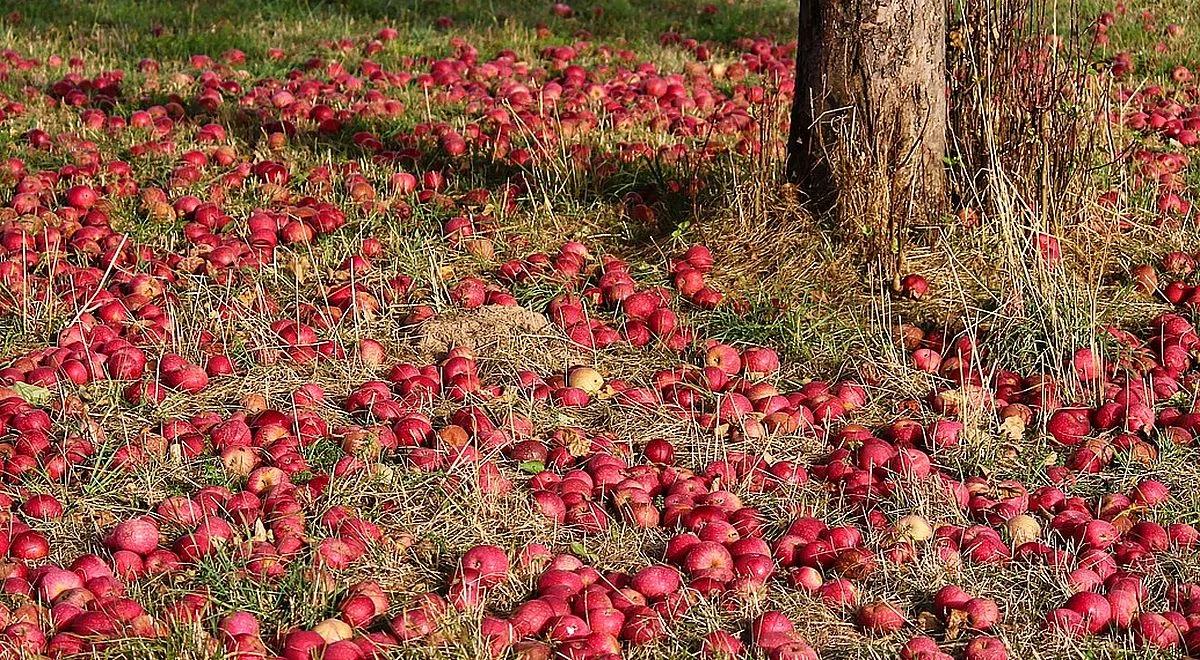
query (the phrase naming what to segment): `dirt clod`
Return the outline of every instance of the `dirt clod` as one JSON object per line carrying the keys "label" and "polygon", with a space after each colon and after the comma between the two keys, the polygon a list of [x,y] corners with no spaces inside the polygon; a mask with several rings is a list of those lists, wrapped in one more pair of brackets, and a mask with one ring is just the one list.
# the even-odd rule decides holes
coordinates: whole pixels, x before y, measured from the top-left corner
{"label": "dirt clod", "polygon": [[585,362],[585,350],[572,342],[544,315],[523,307],[513,306],[488,305],[477,309],[444,313],[422,325],[416,341],[416,349],[421,358],[433,360],[456,347],[466,347],[475,351],[480,360],[487,361],[503,359],[518,367],[545,373]]}

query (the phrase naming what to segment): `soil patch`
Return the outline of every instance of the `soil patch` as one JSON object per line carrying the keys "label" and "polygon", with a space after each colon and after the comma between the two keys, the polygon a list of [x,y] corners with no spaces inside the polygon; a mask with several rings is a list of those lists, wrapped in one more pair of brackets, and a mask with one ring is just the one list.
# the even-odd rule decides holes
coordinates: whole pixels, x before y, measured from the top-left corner
{"label": "soil patch", "polygon": [[466,347],[474,350],[480,360],[485,362],[502,361],[516,369],[531,369],[541,374],[562,370],[570,366],[592,362],[585,350],[572,342],[544,315],[519,306],[488,305],[474,310],[451,311],[440,315],[422,325],[416,343],[416,348],[421,357],[428,360],[436,359],[455,347]]}

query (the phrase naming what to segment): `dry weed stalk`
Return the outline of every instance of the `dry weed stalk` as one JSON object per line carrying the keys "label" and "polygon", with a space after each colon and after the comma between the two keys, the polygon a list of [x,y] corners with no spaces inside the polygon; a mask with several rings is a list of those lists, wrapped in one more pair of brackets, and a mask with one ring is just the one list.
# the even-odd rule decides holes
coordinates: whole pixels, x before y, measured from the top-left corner
{"label": "dry weed stalk", "polygon": [[1085,219],[1086,200],[1091,198],[1104,132],[1095,130],[1096,117],[1107,117],[1107,90],[1100,89],[1091,70],[1092,53],[1077,6],[1060,15],[1058,5],[1047,0],[963,0],[953,8],[955,23],[951,31],[951,143],[954,153],[952,173],[960,205],[968,214],[977,213],[984,233],[995,239],[993,309],[981,322],[1005,354],[1031,359],[1034,367],[1055,370],[1068,349],[1095,344],[1099,279],[1086,259],[1077,264],[1062,260],[1063,251],[1069,250],[1072,230]]}

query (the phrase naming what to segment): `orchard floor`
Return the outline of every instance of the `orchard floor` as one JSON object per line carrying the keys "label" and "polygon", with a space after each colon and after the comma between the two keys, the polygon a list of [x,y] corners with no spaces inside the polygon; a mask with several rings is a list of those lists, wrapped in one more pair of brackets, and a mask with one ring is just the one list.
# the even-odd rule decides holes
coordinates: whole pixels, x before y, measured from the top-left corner
{"label": "orchard floor", "polygon": [[1094,144],[1075,187],[1040,212],[957,212],[916,234],[902,296],[864,279],[843,237],[807,213],[781,174],[794,62],[794,2],[599,0],[575,6],[516,1],[180,2],[0,3],[0,521],[0,657],[327,658],[403,657],[1136,658],[1200,654],[1200,480],[1196,303],[1195,147],[1200,126],[1198,19],[1178,0],[1073,6],[1097,99]]}

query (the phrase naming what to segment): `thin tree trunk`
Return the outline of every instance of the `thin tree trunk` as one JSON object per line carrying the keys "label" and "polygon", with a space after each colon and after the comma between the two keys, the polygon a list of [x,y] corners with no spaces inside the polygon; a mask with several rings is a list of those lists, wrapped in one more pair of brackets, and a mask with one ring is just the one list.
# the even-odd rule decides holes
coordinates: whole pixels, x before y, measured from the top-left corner
{"label": "thin tree trunk", "polygon": [[945,74],[946,9],[944,0],[800,0],[796,77],[788,150],[788,174],[807,194],[818,212],[833,213],[847,236],[858,236],[889,278],[898,283],[907,228],[942,214],[946,206],[946,175],[945,168],[947,108]]}

